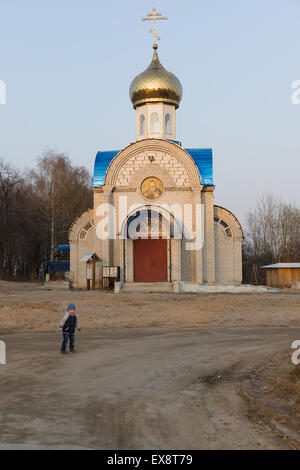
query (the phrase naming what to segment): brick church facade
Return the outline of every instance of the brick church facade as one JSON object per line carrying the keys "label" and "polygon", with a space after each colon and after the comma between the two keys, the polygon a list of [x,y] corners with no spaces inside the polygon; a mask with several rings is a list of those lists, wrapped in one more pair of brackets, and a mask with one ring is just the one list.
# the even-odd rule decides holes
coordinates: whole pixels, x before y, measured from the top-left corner
{"label": "brick church facade", "polygon": [[149,283],[166,286],[173,291],[193,291],[199,285],[239,285],[242,280],[242,249],[243,231],[237,219],[229,210],[214,204],[214,189],[212,155],[212,149],[185,149],[176,138],[176,112],[182,96],[181,84],[176,76],[164,68],[157,57],[157,45],[153,45],[153,58],[148,68],[134,79],[130,88],[130,97],[136,112],[136,141],[120,151],[98,152],[95,159],[93,188],[94,196],[94,207],[80,216],[71,226],[69,235],[71,250],[71,275],[74,288],[85,288],[87,276],[86,261],[89,254],[98,260],[94,273],[96,286],[100,286],[104,266],[118,266],[120,271],[119,289],[138,283]]}

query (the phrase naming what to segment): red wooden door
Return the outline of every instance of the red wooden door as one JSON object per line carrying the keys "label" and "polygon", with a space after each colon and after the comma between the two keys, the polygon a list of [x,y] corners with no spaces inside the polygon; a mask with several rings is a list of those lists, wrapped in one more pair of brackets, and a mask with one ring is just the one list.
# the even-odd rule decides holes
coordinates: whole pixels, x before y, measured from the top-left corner
{"label": "red wooden door", "polygon": [[134,272],[134,282],[168,282],[167,253],[167,239],[150,239],[138,239],[133,241]]}

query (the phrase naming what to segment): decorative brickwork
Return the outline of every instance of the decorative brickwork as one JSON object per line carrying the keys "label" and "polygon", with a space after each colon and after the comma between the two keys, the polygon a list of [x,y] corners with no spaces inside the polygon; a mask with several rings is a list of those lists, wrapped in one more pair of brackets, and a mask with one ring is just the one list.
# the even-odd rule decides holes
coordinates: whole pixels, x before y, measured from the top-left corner
{"label": "decorative brickwork", "polygon": [[[215,263],[216,283],[223,284],[240,284],[242,280],[242,247],[243,233],[240,224],[234,215],[229,211],[219,206],[214,206],[214,215],[216,219],[214,226],[215,240]],[[221,228],[226,226],[226,225],[218,222],[218,220],[224,221],[228,226],[231,229],[228,236],[228,230]]]}
{"label": "decorative brickwork", "polygon": [[[120,170],[117,178],[116,185],[117,187],[122,186],[132,186],[132,182],[135,185],[139,183],[139,175],[143,174],[144,177],[151,176],[157,176],[161,178],[163,174],[169,185],[170,186],[190,187],[190,183],[188,175],[186,170],[180,162],[175,158],[166,153],[156,151],[154,156],[152,152],[143,152],[128,159],[125,164]],[[154,157],[153,165],[149,164],[149,155]]]}
{"label": "decorative brickwork", "polygon": [[[120,184],[126,186],[135,172],[150,161],[149,157],[154,157],[153,163],[157,164],[170,173],[177,186],[184,186],[189,185],[193,187],[201,186],[200,176],[194,161],[187,152],[177,145],[165,140],[159,139],[147,139],[133,143],[122,151],[114,158],[109,167],[106,175],[105,184],[118,187]],[[126,164],[130,161],[129,165]]]}
{"label": "decorative brickwork", "polygon": [[80,235],[85,226],[90,222],[93,223],[94,219],[94,210],[92,209],[82,214],[72,225],[69,232],[70,254],[70,267],[73,286],[77,288],[86,288],[86,265],[80,261],[81,259],[86,253],[94,251],[95,232],[93,226],[86,234],[84,239],[80,239]]}

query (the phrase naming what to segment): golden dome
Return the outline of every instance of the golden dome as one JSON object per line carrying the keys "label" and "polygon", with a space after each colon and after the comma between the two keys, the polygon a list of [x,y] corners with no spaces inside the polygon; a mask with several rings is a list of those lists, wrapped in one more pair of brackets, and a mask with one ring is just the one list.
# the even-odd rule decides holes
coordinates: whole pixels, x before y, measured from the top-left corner
{"label": "golden dome", "polygon": [[176,109],[178,108],[182,97],[182,87],[178,78],[172,73],[168,71],[163,67],[158,58],[157,51],[158,46],[155,43],[153,47],[154,51],[152,61],[146,70],[135,77],[131,84],[129,92],[133,107],[135,108],[146,103],[163,102],[175,105]]}

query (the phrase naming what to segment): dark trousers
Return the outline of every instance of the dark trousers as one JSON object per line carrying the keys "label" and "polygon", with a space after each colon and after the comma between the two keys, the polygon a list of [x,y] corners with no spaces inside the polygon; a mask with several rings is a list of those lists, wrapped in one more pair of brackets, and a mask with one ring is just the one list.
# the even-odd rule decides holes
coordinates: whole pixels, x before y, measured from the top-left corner
{"label": "dark trousers", "polygon": [[69,340],[70,342],[70,350],[73,350],[74,348],[75,338],[75,334],[69,334],[63,333],[63,341],[62,343],[61,350],[65,351],[68,343]]}

